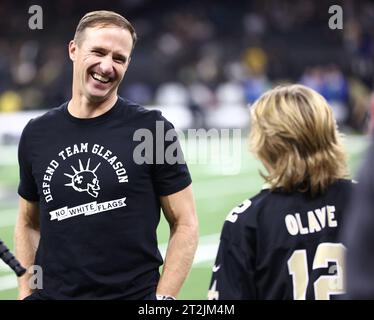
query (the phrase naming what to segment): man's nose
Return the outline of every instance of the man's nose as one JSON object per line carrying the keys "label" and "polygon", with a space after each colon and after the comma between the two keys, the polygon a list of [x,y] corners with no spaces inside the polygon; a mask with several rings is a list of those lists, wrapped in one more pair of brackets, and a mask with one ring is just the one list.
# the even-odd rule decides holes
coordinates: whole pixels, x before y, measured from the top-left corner
{"label": "man's nose", "polygon": [[103,75],[109,75],[112,73],[113,69],[113,61],[111,57],[112,56],[106,55],[108,56],[103,57],[100,63],[100,70]]}

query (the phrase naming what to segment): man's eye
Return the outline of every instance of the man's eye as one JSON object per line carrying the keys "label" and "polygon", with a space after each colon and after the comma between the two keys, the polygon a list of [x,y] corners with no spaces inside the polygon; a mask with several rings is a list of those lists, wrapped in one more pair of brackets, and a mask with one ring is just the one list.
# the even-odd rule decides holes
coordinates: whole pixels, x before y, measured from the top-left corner
{"label": "man's eye", "polygon": [[99,56],[103,56],[105,54],[102,52],[97,50],[93,50],[92,52]]}
{"label": "man's eye", "polygon": [[116,62],[121,63],[125,63],[126,61],[126,60],[121,58],[118,58],[114,59]]}

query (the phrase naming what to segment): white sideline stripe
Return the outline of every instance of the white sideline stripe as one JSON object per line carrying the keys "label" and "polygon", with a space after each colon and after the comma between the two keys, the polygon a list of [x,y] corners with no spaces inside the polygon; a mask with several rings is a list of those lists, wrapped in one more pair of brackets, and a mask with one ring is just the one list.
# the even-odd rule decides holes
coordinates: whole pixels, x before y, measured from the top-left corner
{"label": "white sideline stripe", "polygon": [[[199,241],[200,243],[196,252],[195,258],[193,264],[194,266],[205,262],[212,261],[215,259],[218,248],[219,242],[218,243],[220,234],[212,234],[205,236],[201,237]],[[3,291],[15,288],[17,287],[17,280],[16,276],[12,274],[7,274],[9,275],[0,276],[0,291]],[[167,246],[167,244],[163,244],[159,246],[163,258],[165,258],[165,254]],[[10,268],[4,264],[1,260],[0,263],[0,271],[6,271]]]}
{"label": "white sideline stripe", "polygon": [[0,228],[14,226],[16,221],[16,217],[15,216],[13,217],[14,216],[11,216],[7,217],[2,217],[0,221]]}
{"label": "white sideline stripe", "polygon": [[15,288],[17,287],[17,280],[16,276],[11,274],[11,275],[0,276],[0,291],[3,291]]}
{"label": "white sideline stripe", "polygon": [[9,165],[16,165],[17,163],[17,146],[1,146],[0,144],[0,155],[1,153],[0,161],[0,165],[8,166]]}
{"label": "white sideline stripe", "polygon": [[16,221],[17,211],[16,207],[15,209],[4,210],[0,210],[0,228],[14,226]]}
{"label": "white sideline stripe", "polygon": [[0,218],[5,215],[5,216],[8,215],[14,215],[14,217],[17,211],[16,209],[7,209],[5,210],[0,210]]}
{"label": "white sideline stripe", "polygon": [[[198,199],[221,198],[228,195],[236,195],[240,193],[248,193],[249,196],[251,189],[250,182],[248,179],[248,183],[239,183],[235,184],[235,188],[214,188],[218,185],[226,185],[229,178],[225,177],[225,178],[214,179],[201,182],[196,182],[192,184],[194,190],[195,198]],[[258,185],[258,189],[259,191],[263,185]],[[242,179],[242,176],[239,176],[238,179]],[[214,190],[214,192],[211,191]]]}
{"label": "white sideline stripe", "polygon": [[[3,271],[9,271],[9,267],[1,260],[0,261],[0,272]],[[1,286],[1,281],[0,284]]]}
{"label": "white sideline stripe", "polygon": [[[193,265],[194,265],[214,260],[216,256],[216,254],[218,250],[219,240],[220,235],[218,232],[217,234],[213,234],[201,237],[199,240],[199,244],[197,249],[193,263]],[[164,244],[159,246],[160,251],[163,258],[164,260],[167,246],[167,244]]]}
{"label": "white sideline stripe", "polygon": [[[356,153],[360,152],[366,149],[368,145],[370,140],[368,136],[354,136],[346,135],[343,140],[343,144],[347,147],[348,151]],[[0,165],[17,165],[17,146],[0,146],[0,155],[1,153],[0,161]],[[185,154],[185,159],[195,159],[197,154],[199,154],[201,149],[206,153],[205,147],[205,143],[199,143],[196,145],[201,148],[197,150],[189,149],[191,150],[183,150]],[[213,139],[209,138],[210,144],[210,149],[216,150],[221,143],[220,139]],[[246,136],[242,136],[241,139],[244,147],[241,151],[241,153],[245,153],[246,147]],[[181,144],[185,143],[182,138],[181,140],[180,138]],[[230,141],[231,145],[237,142]],[[221,153],[217,153],[218,156],[221,157]],[[237,138],[234,139],[237,140]]]}

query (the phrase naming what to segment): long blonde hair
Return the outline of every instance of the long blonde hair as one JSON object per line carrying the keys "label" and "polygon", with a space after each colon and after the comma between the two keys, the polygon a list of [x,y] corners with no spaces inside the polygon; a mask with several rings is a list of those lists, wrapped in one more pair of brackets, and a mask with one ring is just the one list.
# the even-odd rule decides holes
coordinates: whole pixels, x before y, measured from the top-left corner
{"label": "long blonde hair", "polygon": [[346,156],[331,108],[323,97],[315,91],[302,85],[290,85],[277,87],[263,94],[251,107],[251,118],[250,145],[251,149],[264,164],[269,174],[260,173],[273,190],[280,187],[287,191],[309,191],[313,195],[320,192],[324,192],[328,186],[337,180],[346,177],[348,172],[346,161]]}

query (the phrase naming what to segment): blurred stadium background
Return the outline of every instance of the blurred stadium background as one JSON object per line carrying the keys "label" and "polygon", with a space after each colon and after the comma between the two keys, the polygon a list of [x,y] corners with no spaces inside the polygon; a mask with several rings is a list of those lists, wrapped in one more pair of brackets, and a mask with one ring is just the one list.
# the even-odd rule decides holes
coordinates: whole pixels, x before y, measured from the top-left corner
{"label": "blurred stadium background", "polygon": [[[192,271],[180,295],[181,299],[205,299],[221,227],[228,212],[246,198],[258,192],[262,184],[258,171],[261,166],[247,151],[245,138],[248,128],[250,104],[266,90],[280,83],[299,82],[316,89],[330,102],[342,131],[346,134],[346,146],[350,156],[350,167],[354,176],[366,146],[371,111],[374,107],[373,81],[374,55],[374,3],[365,0],[355,1],[269,0],[225,1],[133,0],[111,1],[88,0],[24,1],[0,0],[0,238],[12,248],[14,225],[16,217],[18,172],[17,159],[17,146],[21,130],[29,118],[59,105],[70,97],[72,67],[67,55],[67,45],[73,34],[79,18],[88,11],[99,9],[114,10],[124,15],[135,25],[139,38],[130,67],[120,90],[121,95],[151,108],[158,107],[179,129],[198,128],[241,128],[243,140],[238,141],[242,152],[231,165],[239,167],[239,172],[224,171],[222,160],[225,155],[220,154],[220,139],[208,139],[208,149],[213,151],[207,164],[190,164],[199,217],[201,240]],[[16,277],[0,262],[0,299],[16,299]],[[344,30],[328,29],[329,7],[334,4],[342,5],[344,13]],[[43,7],[43,30],[30,30],[28,26],[28,9],[33,3]],[[163,219],[159,229],[160,249],[165,250],[168,229]],[[196,153],[207,151],[203,142],[196,150],[185,150],[187,160],[196,159]]]}

